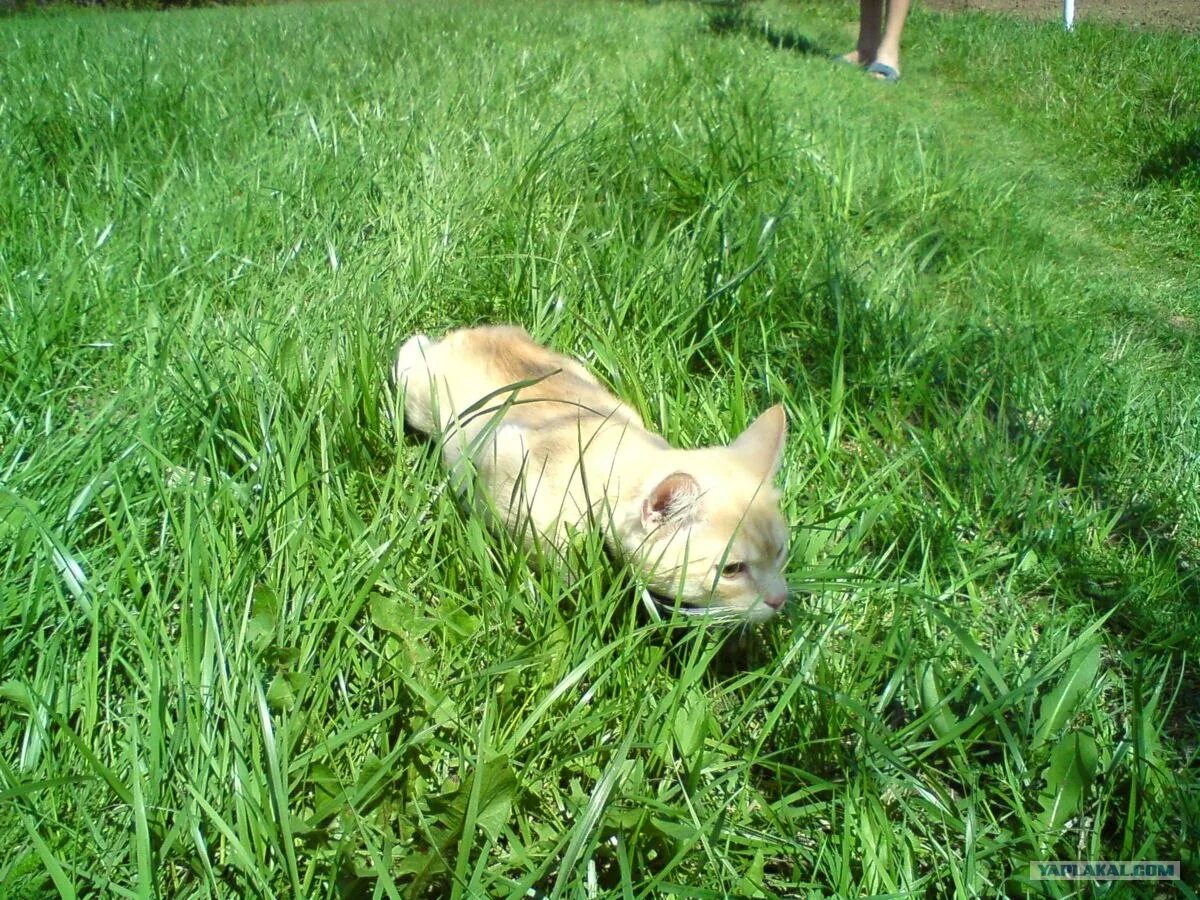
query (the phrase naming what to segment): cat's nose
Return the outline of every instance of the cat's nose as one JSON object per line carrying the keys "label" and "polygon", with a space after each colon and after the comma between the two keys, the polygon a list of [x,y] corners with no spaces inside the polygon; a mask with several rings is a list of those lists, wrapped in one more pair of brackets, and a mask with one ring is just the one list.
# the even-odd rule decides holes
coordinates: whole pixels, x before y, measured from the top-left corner
{"label": "cat's nose", "polygon": [[775,610],[781,609],[786,603],[788,596],[789,595],[785,592],[770,596],[765,599],[766,604]]}

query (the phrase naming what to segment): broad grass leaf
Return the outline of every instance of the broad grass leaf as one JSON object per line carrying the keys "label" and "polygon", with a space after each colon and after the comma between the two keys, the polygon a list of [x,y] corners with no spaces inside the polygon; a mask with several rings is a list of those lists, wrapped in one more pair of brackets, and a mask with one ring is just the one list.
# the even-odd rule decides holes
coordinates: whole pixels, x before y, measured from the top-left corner
{"label": "broad grass leaf", "polygon": [[0,699],[6,700],[19,706],[26,710],[32,710],[35,706],[35,701],[27,686],[14,680],[8,680],[0,684]]}
{"label": "broad grass leaf", "polygon": [[463,640],[470,638],[478,629],[479,623],[477,618],[462,610],[457,610],[447,614],[444,618],[445,623],[450,630],[458,639]]}
{"label": "broad grass leaf", "polygon": [[938,684],[934,663],[931,661],[926,663],[921,674],[920,695],[923,710],[929,718],[929,727],[937,738],[943,739],[953,732],[956,725],[955,718],[946,705],[946,701]]}
{"label": "broad grass leaf", "polygon": [[390,633],[403,637],[407,636],[410,630],[409,626],[413,617],[411,607],[401,603],[393,598],[375,594],[370,601],[369,606],[372,622],[378,627]]}
{"label": "broad grass leaf", "polygon": [[447,792],[430,799],[429,806],[434,825],[432,836],[436,845],[428,851],[411,854],[396,866],[396,873],[415,875],[410,894],[417,897],[429,879],[448,871],[448,856],[462,836],[467,823],[468,809],[476,779],[480,779],[480,790],[474,822],[493,841],[497,839],[509,818],[518,791],[518,780],[506,756],[500,756],[489,761],[471,773],[467,778]]}
{"label": "broad grass leaf", "polygon": [[1043,811],[1040,820],[1047,830],[1056,831],[1078,812],[1081,807],[1086,791],[1094,783],[1099,761],[1099,753],[1095,738],[1084,732],[1075,732],[1061,739],[1052,752],[1049,765],[1045,771],[1046,788],[1040,799]]}
{"label": "broad grass leaf", "polygon": [[1091,647],[1082,649],[1072,657],[1067,672],[1054,688],[1048,693],[1041,703],[1039,717],[1034,729],[1033,748],[1038,747],[1066,726],[1083,696],[1095,682],[1100,664],[1100,646],[1094,643]]}
{"label": "broad grass leaf", "polygon": [[703,745],[708,730],[709,710],[707,700],[701,695],[693,693],[676,709],[673,724],[673,734],[681,756],[686,759],[694,755]]}
{"label": "broad grass leaf", "polygon": [[764,880],[764,865],[765,857],[764,850],[760,847],[755,852],[750,865],[739,881],[737,889],[738,896],[753,897],[761,897],[766,896],[762,887]]}
{"label": "broad grass leaf", "polygon": [[266,692],[266,700],[272,710],[289,711],[295,706],[295,693],[288,679],[282,675],[276,675],[272,680]]}
{"label": "broad grass leaf", "polygon": [[643,824],[649,814],[645,808],[625,806],[614,804],[605,809],[604,823],[607,828],[626,833],[635,831]]}
{"label": "broad grass leaf", "polygon": [[687,847],[697,840],[697,830],[694,826],[680,822],[672,821],[662,817],[653,817],[652,822],[653,826],[668,840]]}
{"label": "broad grass leaf", "polygon": [[437,853],[433,851],[409,853],[394,866],[393,875],[419,875],[421,880],[445,872],[447,868],[444,859]]}
{"label": "broad grass leaf", "polygon": [[266,692],[266,698],[268,705],[272,710],[288,712],[292,711],[296,705],[297,693],[303,691],[307,684],[308,677],[305,673],[297,672],[279,672],[271,681]]}
{"label": "broad grass leaf", "polygon": [[312,786],[315,809],[309,824],[314,825],[325,822],[331,815],[349,803],[349,797],[345,786],[332,767],[324,763],[317,763],[312,766],[308,774]]}
{"label": "broad grass leaf", "polygon": [[475,815],[475,821],[492,839],[497,838],[502,827],[508,820],[518,787],[517,777],[507,757],[501,756],[489,761],[471,773],[463,782],[447,793],[430,799],[430,808],[445,831],[447,837],[457,838],[461,833],[465,823],[467,808],[476,778],[481,779],[478,808]]}
{"label": "broad grass leaf", "polygon": [[515,774],[505,760],[503,768],[499,769],[493,764],[488,769],[489,782],[483,785],[484,792],[480,807],[476,815],[476,824],[493,840],[498,839],[511,814],[516,795],[517,782]]}
{"label": "broad grass leaf", "polygon": [[279,597],[273,589],[263,584],[258,584],[253,589],[251,605],[251,615],[246,625],[246,636],[251,647],[256,651],[260,652],[269,646],[274,635],[280,608]]}

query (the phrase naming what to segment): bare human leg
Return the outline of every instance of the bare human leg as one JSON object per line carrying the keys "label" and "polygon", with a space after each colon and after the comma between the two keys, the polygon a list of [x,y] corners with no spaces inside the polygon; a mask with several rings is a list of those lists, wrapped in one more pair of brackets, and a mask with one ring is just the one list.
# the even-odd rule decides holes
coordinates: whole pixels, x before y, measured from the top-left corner
{"label": "bare human leg", "polygon": [[860,15],[859,34],[855,50],[843,55],[842,60],[860,66],[866,66],[874,62],[882,38],[884,0],[860,0]]}
{"label": "bare human leg", "polygon": [[[872,61],[888,67],[898,76],[900,72],[900,49],[901,37],[911,4],[911,0],[888,0],[887,7],[886,27],[882,36],[882,40],[877,43]],[[862,0],[862,6],[865,10],[868,0]],[[862,27],[860,24],[860,35]]]}

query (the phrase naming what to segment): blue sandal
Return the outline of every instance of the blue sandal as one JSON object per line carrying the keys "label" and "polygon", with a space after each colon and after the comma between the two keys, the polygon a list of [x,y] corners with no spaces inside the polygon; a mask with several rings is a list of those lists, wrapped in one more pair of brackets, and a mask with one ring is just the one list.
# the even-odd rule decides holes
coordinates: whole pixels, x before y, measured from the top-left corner
{"label": "blue sandal", "polygon": [[901,77],[898,71],[889,65],[879,62],[874,62],[866,67],[866,72],[890,84],[894,84],[899,82]]}

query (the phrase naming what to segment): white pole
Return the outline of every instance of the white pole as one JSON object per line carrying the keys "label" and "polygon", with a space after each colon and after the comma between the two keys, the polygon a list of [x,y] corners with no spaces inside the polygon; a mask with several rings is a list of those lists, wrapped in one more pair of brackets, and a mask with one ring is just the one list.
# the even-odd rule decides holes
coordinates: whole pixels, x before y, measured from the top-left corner
{"label": "white pole", "polygon": [[1064,0],[1063,7],[1064,24],[1067,31],[1072,31],[1074,27],[1074,22],[1075,4],[1074,0]]}

